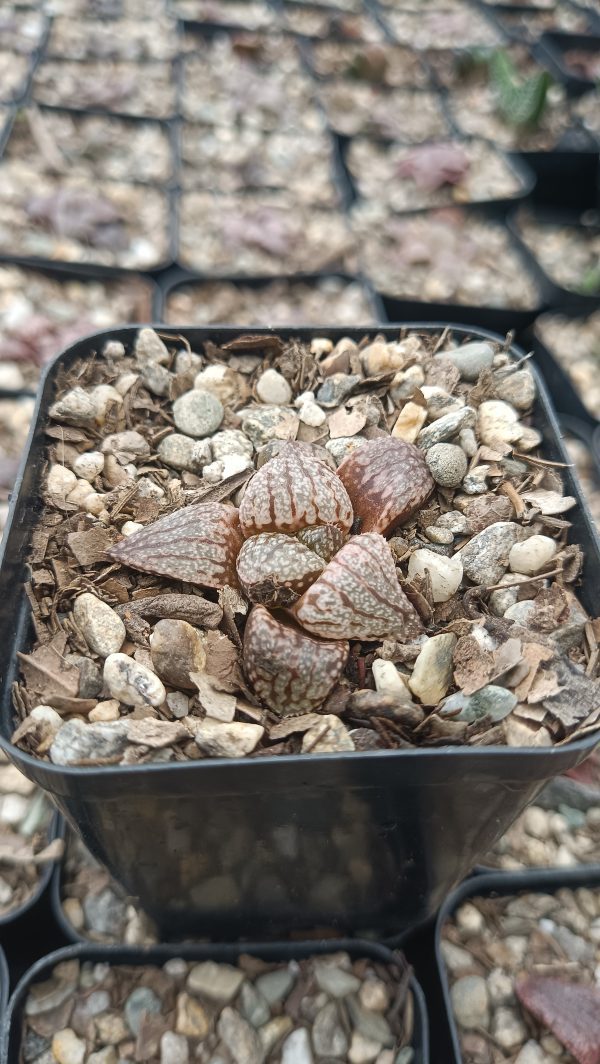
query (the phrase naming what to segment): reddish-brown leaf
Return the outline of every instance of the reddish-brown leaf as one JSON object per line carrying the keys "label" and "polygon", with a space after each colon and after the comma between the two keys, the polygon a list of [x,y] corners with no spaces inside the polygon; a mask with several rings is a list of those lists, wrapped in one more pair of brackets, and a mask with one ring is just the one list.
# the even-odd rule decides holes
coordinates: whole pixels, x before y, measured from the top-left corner
{"label": "reddish-brown leaf", "polygon": [[558,978],[529,975],[517,984],[516,991],[521,1004],[539,1021],[546,1026],[574,1057],[578,1064],[600,1064],[600,991],[592,987],[567,982]]}

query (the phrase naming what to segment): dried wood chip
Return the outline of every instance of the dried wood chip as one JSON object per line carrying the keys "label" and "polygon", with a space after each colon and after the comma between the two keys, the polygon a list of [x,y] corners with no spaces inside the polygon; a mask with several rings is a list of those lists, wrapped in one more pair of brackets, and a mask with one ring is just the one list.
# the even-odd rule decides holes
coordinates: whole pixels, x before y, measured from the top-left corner
{"label": "dried wood chip", "polygon": [[524,678],[514,689],[515,694],[520,701],[525,701],[528,697],[532,685],[539,667],[543,662],[549,662],[554,656],[553,651],[546,647],[534,642],[527,642],[523,644],[523,657],[524,663],[528,665],[528,673]]}
{"label": "dried wood chip", "polygon": [[244,334],[222,345],[222,349],[236,352],[260,349],[280,354],[284,348],[284,344],[279,336],[271,334],[256,335],[252,334]]}
{"label": "dried wood chip", "polygon": [[72,533],[67,536],[67,542],[78,564],[83,567],[89,566],[109,560],[106,553],[116,541],[118,537],[115,530],[109,530],[97,527],[85,531]]}
{"label": "dried wood chip", "polygon": [[529,621],[531,628],[537,630],[545,632],[552,632],[569,617],[570,609],[569,597],[564,590],[555,584],[548,588],[540,590],[534,600],[535,608]]}
{"label": "dried wood chip", "polygon": [[576,505],[576,499],[571,496],[564,496],[561,492],[541,489],[531,491],[523,492],[522,497],[528,504],[538,510],[544,515],[555,515],[566,512],[571,509]]}
{"label": "dried wood chip", "polygon": [[566,659],[557,659],[554,664],[558,682],[560,686],[560,692],[544,700],[543,704],[551,721],[549,725],[561,738],[586,722],[592,713],[600,710],[600,685],[580,672]]}
{"label": "dried wood chip", "polygon": [[531,726],[518,718],[512,713],[502,722],[507,746],[526,747],[549,746],[554,743],[550,732],[546,727]]}
{"label": "dried wood chip", "polygon": [[214,686],[219,690],[231,693],[244,689],[244,685],[238,649],[228,637],[219,631],[210,631],[205,634],[204,640],[207,658],[206,671],[209,675]]}
{"label": "dried wood chip", "polygon": [[35,649],[31,654],[17,653],[30,697],[39,703],[54,706],[55,702],[65,698],[72,699],[77,697],[79,686],[79,669],[65,661],[63,656],[66,647],[67,637],[62,631],[54,637],[51,642]]}
{"label": "dried wood chip", "polygon": [[223,611],[221,606],[207,600],[199,595],[166,593],[142,598],[125,606],[118,606],[115,611],[124,619],[127,612],[136,614],[144,618],[183,620],[195,626],[212,629],[217,628],[223,618]]}
{"label": "dried wood chip", "polygon": [[455,646],[453,658],[454,664],[454,680],[458,687],[467,695],[471,695],[490,682],[490,679],[494,672],[494,654],[490,651],[482,648],[474,636],[468,635],[460,638]]}
{"label": "dried wood chip", "polygon": [[559,684],[556,672],[551,669],[543,671],[539,670],[535,677],[527,698],[528,704],[543,703],[546,699],[554,696],[560,694],[563,689]]}
{"label": "dried wood chip", "polygon": [[329,416],[328,421],[330,437],[333,439],[353,436],[360,432],[366,424],[367,420],[366,414],[357,409],[347,410],[342,407]]}

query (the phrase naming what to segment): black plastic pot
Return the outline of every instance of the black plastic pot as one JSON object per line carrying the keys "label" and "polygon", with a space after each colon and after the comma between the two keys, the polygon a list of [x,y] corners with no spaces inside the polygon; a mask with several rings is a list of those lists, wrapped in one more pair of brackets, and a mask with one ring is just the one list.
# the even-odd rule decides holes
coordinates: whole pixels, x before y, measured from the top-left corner
{"label": "black plastic pot", "polygon": [[[64,767],[33,758],[12,745],[11,685],[18,675],[17,650],[27,650],[32,642],[30,613],[23,586],[31,528],[39,512],[45,448],[44,429],[58,369],[101,349],[107,337],[132,345],[137,329],[128,326],[82,340],[58,358],[45,374],[2,545],[0,594],[12,607],[0,613],[0,678],[1,748],[26,775],[47,790],[89,849],[158,924],[164,936],[196,934],[229,939],[244,936],[281,937],[302,928],[326,928],[391,936],[413,929],[435,912],[450,888],[460,881],[550,778],[578,764],[597,745],[597,735],[554,748],[461,747],[359,752],[342,755],[289,756],[93,768]],[[600,544],[578,485],[566,467],[565,490],[581,500],[573,519],[572,535],[586,553],[581,600],[592,613],[597,607],[596,587],[600,572]],[[540,380],[534,422],[544,435],[546,458],[567,462],[545,384]],[[209,339],[220,345],[239,334],[239,328],[189,329],[173,327],[171,332],[188,340],[193,350]],[[315,335],[362,338],[367,330],[319,327],[307,329],[247,330],[309,339]],[[499,339],[486,331],[457,326],[455,336]],[[407,322],[405,326],[438,333],[445,326]],[[390,326],[376,330],[391,338],[399,331]]]}
{"label": "black plastic pot", "polygon": [[373,317],[377,322],[386,322],[386,316],[382,301],[366,278],[336,272],[324,274],[294,274],[287,277],[247,277],[241,276],[213,278],[207,275],[195,275],[179,269],[175,269],[161,279],[162,304],[157,318],[162,319],[166,313],[167,301],[174,292],[197,285],[210,284],[232,284],[237,287],[259,290],[271,284],[285,281],[290,283],[317,284],[329,278],[334,278],[351,283],[360,284],[371,309]]}
{"label": "black plastic pot", "polygon": [[450,985],[441,950],[441,934],[445,922],[463,902],[474,896],[509,896],[527,892],[554,893],[563,888],[574,889],[581,887],[596,888],[600,887],[600,866],[594,865],[565,871],[553,869],[511,873],[505,872],[484,874],[470,878],[448,897],[438,915],[435,941],[436,957],[446,1010],[446,1021],[450,1037],[452,1057],[448,1056],[446,1064],[468,1064],[461,1051],[459,1035],[453,1014],[450,995]]}
{"label": "black plastic pot", "polygon": [[4,1016],[8,1001],[10,986],[10,979],[7,961],[3,950],[0,946],[0,1017]]}
{"label": "black plastic pot", "polygon": [[[524,26],[520,28],[509,21],[507,23],[507,18],[532,15],[550,13],[548,8],[535,8],[518,3],[512,4],[497,3],[492,5],[485,5],[493,14],[495,19],[503,31],[510,39],[527,44],[536,43],[539,39],[537,35],[528,33]],[[567,9],[575,14],[579,14],[585,19],[586,13],[567,0]],[[588,18],[588,28],[590,23]]]}
{"label": "black plastic pot", "polygon": [[565,54],[572,50],[587,52],[600,56],[600,36],[592,34],[572,34],[556,32],[547,32],[542,35],[541,42],[540,58],[557,79],[561,81],[572,95],[579,95],[595,87],[596,80],[574,73],[565,60]]}
{"label": "black plastic pot", "polygon": [[[380,964],[395,966],[400,960],[392,951],[381,945],[359,940],[322,940],[313,942],[283,943],[245,943],[241,945],[159,945],[146,950],[138,950],[129,948],[74,945],[56,951],[42,958],[20,980],[6,1008],[2,1008],[3,1021],[0,1030],[0,1058],[3,1064],[17,1064],[21,1059],[21,1041],[23,1010],[31,985],[46,979],[57,964],[70,960],[131,966],[162,965],[174,957],[192,961],[213,960],[218,963],[235,964],[241,953],[252,955],[271,962],[297,960],[343,950],[356,959],[369,958]],[[429,1050],[428,1021],[424,995],[416,979],[411,975],[409,984],[414,1004],[414,1032],[412,1045],[414,1050],[414,1064],[429,1064]],[[0,985],[3,980],[0,970]]]}
{"label": "black plastic pot", "polygon": [[[596,295],[586,295],[563,287],[558,283],[545,271],[544,267],[520,230],[518,213],[515,212],[508,217],[507,224],[532,268],[537,268],[538,273],[544,278],[548,305],[557,312],[572,311],[591,313],[600,308],[600,287]],[[534,221],[542,225],[563,226],[600,234],[600,223],[583,225],[581,212],[536,209],[530,212]]]}
{"label": "black plastic pot", "polygon": [[[42,898],[48,888],[55,868],[60,866],[60,861],[51,861],[42,868],[36,888],[21,905],[0,916],[0,935],[7,926],[12,924],[31,910]],[[49,824],[47,834],[48,843],[56,839],[63,839],[64,831],[62,820],[58,813],[54,813]]]}

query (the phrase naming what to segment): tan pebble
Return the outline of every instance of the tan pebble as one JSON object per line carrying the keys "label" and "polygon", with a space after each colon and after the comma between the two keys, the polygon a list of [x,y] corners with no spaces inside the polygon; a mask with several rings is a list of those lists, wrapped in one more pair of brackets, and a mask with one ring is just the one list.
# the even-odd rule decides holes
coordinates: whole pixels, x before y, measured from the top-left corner
{"label": "tan pebble", "polygon": [[92,709],[88,715],[88,719],[93,722],[107,722],[119,719],[120,713],[119,702],[115,699],[111,699],[99,703]]}
{"label": "tan pebble", "polygon": [[57,464],[53,464],[50,468],[48,473],[46,485],[48,494],[62,498],[66,498],[70,492],[74,489],[77,483],[77,478],[74,472],[63,465]]}
{"label": "tan pebble", "polygon": [[412,443],[416,441],[417,437],[427,418],[427,410],[419,404],[410,401],[405,404],[396,421],[392,430],[392,436]]}
{"label": "tan pebble", "polygon": [[85,925],[85,919],[83,909],[79,900],[75,898],[65,898],[62,903],[62,906],[65,917],[75,930],[79,931],[83,929]]}
{"label": "tan pebble", "polygon": [[161,678],[171,686],[194,690],[195,685],[190,678],[190,672],[203,672],[206,662],[206,656],[201,636],[198,630],[184,620],[163,619],[157,622],[150,638],[150,649],[154,667]]}

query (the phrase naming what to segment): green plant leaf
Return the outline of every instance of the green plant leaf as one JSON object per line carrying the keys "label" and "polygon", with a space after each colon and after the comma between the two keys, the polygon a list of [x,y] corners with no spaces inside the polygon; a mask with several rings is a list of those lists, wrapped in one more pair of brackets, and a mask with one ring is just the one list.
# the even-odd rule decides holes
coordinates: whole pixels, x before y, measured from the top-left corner
{"label": "green plant leaf", "polygon": [[499,111],[506,122],[518,128],[536,128],[540,123],[547,101],[547,92],[552,80],[546,71],[540,71],[526,78],[522,77],[508,54],[501,49],[493,53],[490,62],[490,74],[491,84],[495,92]]}

